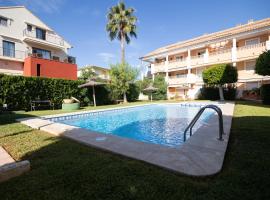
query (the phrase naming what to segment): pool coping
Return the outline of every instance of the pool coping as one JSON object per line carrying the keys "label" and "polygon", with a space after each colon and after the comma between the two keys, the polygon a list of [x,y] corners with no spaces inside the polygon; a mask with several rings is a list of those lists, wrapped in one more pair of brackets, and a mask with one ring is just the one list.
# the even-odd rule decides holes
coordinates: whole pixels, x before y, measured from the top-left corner
{"label": "pool coping", "polygon": [[[176,172],[192,176],[206,176],[213,175],[219,172],[222,168],[229,138],[234,106],[234,102],[225,102],[221,104],[218,104],[222,110],[223,114],[224,130],[223,141],[217,140],[218,134],[218,125],[217,114],[210,118],[207,124],[203,124],[184,144],[179,147],[169,147],[162,145],[141,142],[134,140],[113,135],[105,134],[73,126],[50,121],[47,119],[53,117],[76,115],[82,113],[97,112],[111,110],[128,108],[154,104],[145,104],[133,106],[128,106],[90,111],[86,111],[61,114],[30,118],[17,119],[22,123],[33,128],[41,130],[52,134],[56,136],[60,136],[65,137],[86,145],[104,150],[139,160]],[[204,102],[200,103],[192,102],[189,104],[198,104],[200,105],[213,104],[213,102]],[[156,104],[168,104],[166,103],[153,103]]]}

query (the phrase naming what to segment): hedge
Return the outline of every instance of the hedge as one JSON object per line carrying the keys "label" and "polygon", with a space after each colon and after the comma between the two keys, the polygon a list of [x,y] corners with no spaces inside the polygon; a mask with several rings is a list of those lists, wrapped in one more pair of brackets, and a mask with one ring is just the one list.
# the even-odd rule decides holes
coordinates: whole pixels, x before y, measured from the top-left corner
{"label": "hedge", "polygon": [[[85,82],[81,80],[72,81],[74,80],[55,79],[51,78],[34,77],[12,76],[0,74],[0,106],[2,107],[3,104],[8,104],[8,108],[11,110],[30,110],[30,102],[34,100],[51,100],[55,104],[55,108],[61,108],[62,100],[66,98],[75,97],[80,100],[82,105],[91,105],[93,101],[92,96],[92,88],[78,88],[78,84],[79,85]],[[97,105],[109,104],[113,102],[110,93],[110,89],[108,85],[95,86]],[[138,98],[138,86],[131,86],[127,96],[129,99],[133,101]]]}
{"label": "hedge", "polygon": [[261,96],[263,103],[263,104],[270,105],[270,84],[265,84],[261,86],[260,91]]}
{"label": "hedge", "polygon": [[[218,87],[204,86],[200,89],[200,94],[198,98],[198,99],[205,100],[218,100],[220,99],[219,95],[219,91]],[[235,100],[236,96],[236,88],[232,86],[227,86],[229,87],[223,87],[224,99],[227,100]]]}

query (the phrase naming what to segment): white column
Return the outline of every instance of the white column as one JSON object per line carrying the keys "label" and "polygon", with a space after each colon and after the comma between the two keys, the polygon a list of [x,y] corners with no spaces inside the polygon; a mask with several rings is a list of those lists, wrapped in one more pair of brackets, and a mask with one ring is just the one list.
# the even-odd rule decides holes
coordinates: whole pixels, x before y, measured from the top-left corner
{"label": "white column", "polygon": [[191,67],[191,51],[192,50],[188,49],[188,53],[187,62],[187,68],[190,69]]}
{"label": "white column", "polygon": [[236,42],[236,38],[233,38],[232,43],[233,41],[232,54],[232,58],[233,66],[236,66],[237,56],[237,51]]}
{"label": "white column", "polygon": [[154,67],[155,69],[155,65],[153,64],[151,64],[151,73],[153,81],[154,81],[154,77],[155,75],[154,76],[155,71]]}
{"label": "white column", "polygon": [[268,36],[268,40],[266,42],[266,50],[270,50],[270,33]]}
{"label": "white column", "polygon": [[208,63],[209,53],[209,52],[208,48],[206,48],[204,56],[204,63]]}
{"label": "white column", "polygon": [[165,80],[168,84],[168,67],[169,61],[169,57],[167,54],[165,64],[165,69],[166,77],[165,75]]}

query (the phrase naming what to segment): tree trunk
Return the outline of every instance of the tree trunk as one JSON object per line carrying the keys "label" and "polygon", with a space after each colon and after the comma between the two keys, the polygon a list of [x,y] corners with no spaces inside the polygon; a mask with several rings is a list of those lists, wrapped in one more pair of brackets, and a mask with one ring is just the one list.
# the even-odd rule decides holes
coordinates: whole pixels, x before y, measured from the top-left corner
{"label": "tree trunk", "polygon": [[219,85],[219,92],[220,100],[223,101],[224,101],[224,98],[222,85]]}
{"label": "tree trunk", "polygon": [[121,32],[121,62],[122,64],[125,63],[125,40],[123,32]]}
{"label": "tree trunk", "polygon": [[127,103],[126,91],[125,93],[124,91],[123,98],[123,102],[126,103]]}

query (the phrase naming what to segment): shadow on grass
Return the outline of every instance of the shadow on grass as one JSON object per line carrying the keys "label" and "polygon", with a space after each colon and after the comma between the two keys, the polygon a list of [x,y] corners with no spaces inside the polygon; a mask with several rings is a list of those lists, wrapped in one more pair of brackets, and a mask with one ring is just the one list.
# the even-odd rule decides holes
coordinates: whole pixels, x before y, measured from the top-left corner
{"label": "shadow on grass", "polygon": [[32,135],[32,140],[25,144],[30,138],[24,139],[22,135],[14,135],[14,137],[21,137],[21,142],[30,148],[34,145],[38,148],[24,155],[21,159],[29,159],[31,163],[31,171],[24,175],[13,179],[0,185],[1,199],[52,199],[118,199],[199,199],[269,199],[270,194],[269,189],[270,178],[269,174],[270,164],[270,131],[270,116],[246,116],[236,117],[233,119],[230,140],[223,169],[219,174],[213,177],[201,178],[182,176],[142,162],[116,155],[82,145],[68,139],[52,137],[51,135],[42,132]]}

